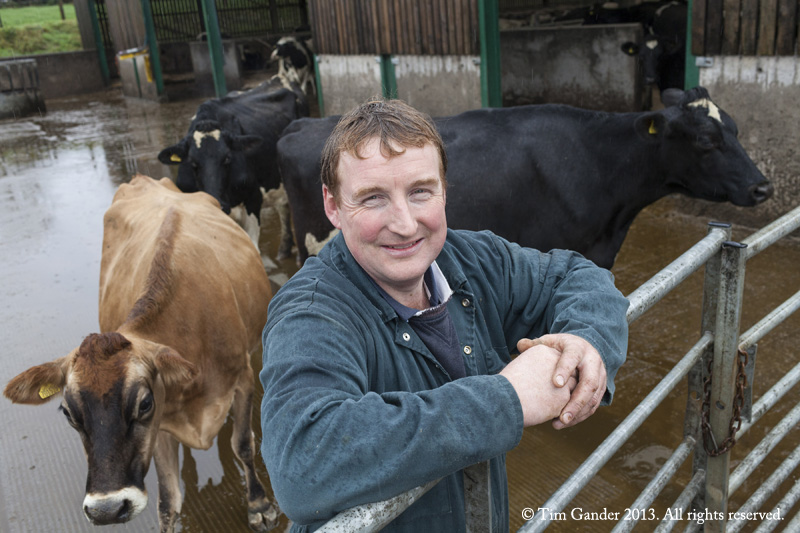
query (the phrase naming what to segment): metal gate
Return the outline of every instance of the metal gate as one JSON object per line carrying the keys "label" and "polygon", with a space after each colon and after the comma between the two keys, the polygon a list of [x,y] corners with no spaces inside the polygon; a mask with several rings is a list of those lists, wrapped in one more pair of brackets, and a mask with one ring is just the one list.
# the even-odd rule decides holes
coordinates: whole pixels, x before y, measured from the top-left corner
{"label": "metal gate", "polygon": [[[705,267],[701,338],[584,462],[518,531],[528,533],[544,531],[622,446],[675,387],[688,375],[688,391],[683,440],[615,526],[612,533],[628,532],[648,516],[638,510],[647,510],[685,461],[693,456],[693,477],[669,509],[669,520],[661,520],[654,531],[663,533],[686,523],[686,532],[736,533],[754,516],[762,519],[756,533],[766,533],[783,524],[783,531],[800,531],[800,512],[790,522],[784,515],[800,498],[800,479],[794,484],[771,510],[760,508],[800,463],[799,444],[737,510],[728,509],[729,498],[800,420],[800,402],[731,470],[730,465],[733,445],[800,380],[800,362],[787,372],[753,405],[752,401],[753,371],[757,343],[800,307],[800,290],[743,333],[739,334],[742,295],[747,261],[800,227],[800,206],[739,243],[732,241],[730,225],[711,223],[707,236],[629,295],[628,323],[634,322],[692,274]],[[365,533],[379,531],[438,482],[434,481],[388,500],[364,505],[341,512],[318,531],[322,532],[343,531]],[[476,533],[490,530],[487,463],[473,466],[472,478],[486,481],[470,488],[466,497],[478,511],[467,517],[467,532]],[[646,521],[642,528],[654,526]]]}

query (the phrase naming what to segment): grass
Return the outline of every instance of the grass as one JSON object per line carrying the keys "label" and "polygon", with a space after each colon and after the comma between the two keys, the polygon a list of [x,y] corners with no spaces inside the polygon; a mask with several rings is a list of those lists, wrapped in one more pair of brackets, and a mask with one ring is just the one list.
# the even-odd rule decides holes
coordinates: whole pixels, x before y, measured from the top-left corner
{"label": "grass", "polygon": [[0,20],[2,24],[0,31],[0,57],[13,57],[23,55],[72,51],[82,49],[74,8],[73,4],[63,4],[66,20],[62,21],[58,6],[40,6],[0,8]]}

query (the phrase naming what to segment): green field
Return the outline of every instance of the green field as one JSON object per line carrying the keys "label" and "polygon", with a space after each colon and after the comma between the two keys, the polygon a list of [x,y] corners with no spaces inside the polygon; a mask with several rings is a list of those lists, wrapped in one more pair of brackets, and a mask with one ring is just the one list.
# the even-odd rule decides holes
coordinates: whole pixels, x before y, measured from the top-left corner
{"label": "green field", "polygon": [[62,21],[59,6],[47,6],[13,7],[0,8],[0,20],[3,24],[0,28],[0,57],[12,57],[24,55],[61,52],[78,50],[82,48],[73,4],[63,4],[64,12],[66,19]]}

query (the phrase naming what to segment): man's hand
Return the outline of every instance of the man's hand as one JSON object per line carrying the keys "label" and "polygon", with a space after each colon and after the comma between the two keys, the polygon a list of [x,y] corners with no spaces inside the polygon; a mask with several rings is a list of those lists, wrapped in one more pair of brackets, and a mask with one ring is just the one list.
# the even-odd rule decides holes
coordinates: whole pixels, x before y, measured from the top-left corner
{"label": "man's hand", "polygon": [[570,400],[570,394],[577,384],[576,376],[571,376],[565,381],[566,386],[557,387],[551,378],[561,357],[559,352],[544,345],[539,345],[525,351],[511,361],[500,373],[509,380],[518,395],[522,408],[525,427],[556,419]]}
{"label": "man's hand", "polygon": [[561,412],[559,418],[553,421],[553,428],[560,429],[573,426],[591,416],[598,408],[606,390],[607,376],[605,366],[598,352],[588,341],[571,334],[550,334],[534,339],[521,339],[517,345],[517,349],[522,352],[539,345],[547,346],[559,352],[560,356],[556,369],[552,376],[552,382],[557,387],[564,387],[577,370],[578,385],[572,393],[569,402]]}

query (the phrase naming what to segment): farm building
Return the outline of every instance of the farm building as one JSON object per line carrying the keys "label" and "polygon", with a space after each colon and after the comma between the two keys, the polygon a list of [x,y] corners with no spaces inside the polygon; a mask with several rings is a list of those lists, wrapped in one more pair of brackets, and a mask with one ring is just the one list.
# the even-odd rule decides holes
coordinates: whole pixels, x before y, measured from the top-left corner
{"label": "farm building", "polygon": [[[272,45],[284,34],[299,34],[313,38],[320,111],[327,115],[336,114],[372,94],[393,94],[434,115],[446,115],[477,107],[553,102],[614,111],[638,110],[649,105],[637,58],[622,53],[620,43],[630,41],[643,45],[645,34],[640,24],[552,25],[539,15],[546,6],[543,0],[442,0],[434,1],[346,0],[331,2],[320,0],[229,0],[215,3],[210,0],[75,0],[85,49],[93,49],[97,41],[108,73],[116,76],[116,55],[123,51],[142,48],[154,41],[159,52],[151,57],[157,93],[163,75],[192,75],[192,49],[203,50],[216,34],[235,50],[225,52],[221,43],[219,53],[240,68],[261,68]],[[775,197],[757,210],[726,212],[724,206],[707,206],[707,214],[758,224],[784,213],[799,202],[797,143],[800,113],[794,104],[800,95],[800,70],[796,53],[798,37],[798,3],[785,0],[690,0],[688,4],[684,86],[703,85],[722,107],[732,111],[740,127],[741,142],[776,188]],[[590,2],[563,1],[546,2],[548,10],[586,8]],[[517,21],[507,29],[500,29],[500,21]],[[235,89],[235,75],[225,89]]]}

